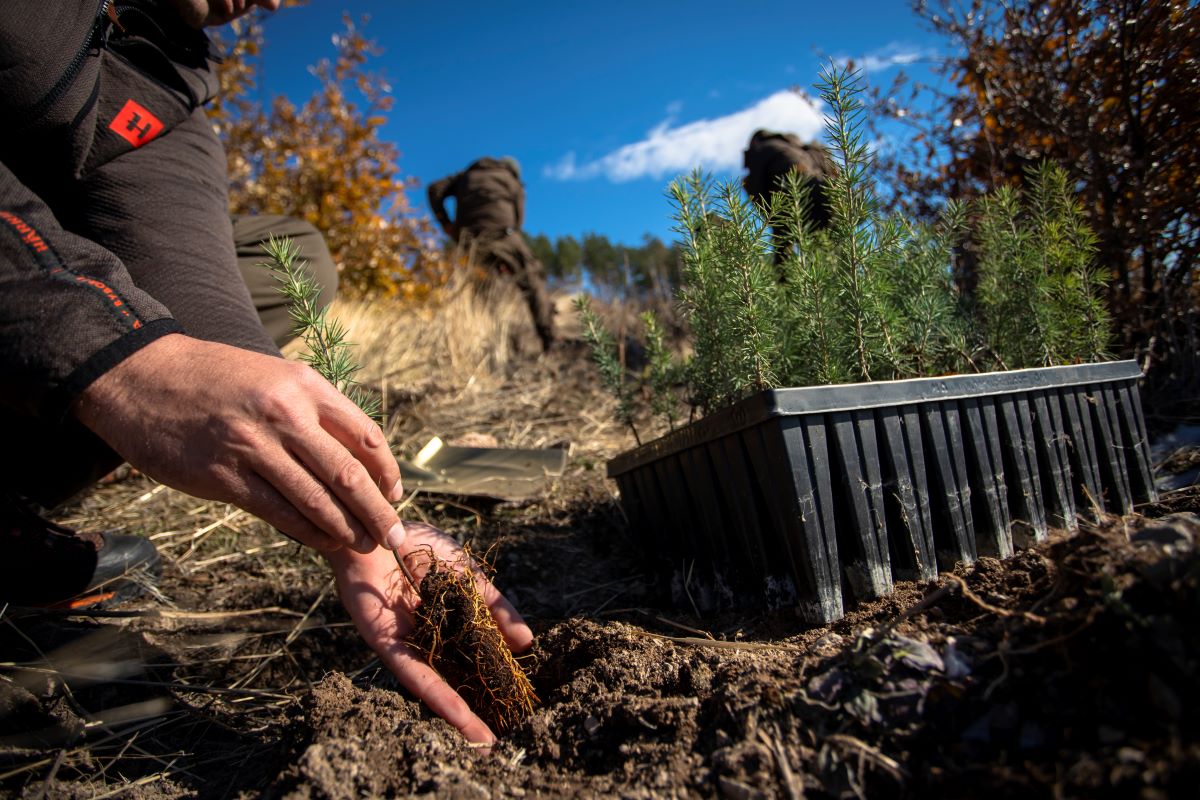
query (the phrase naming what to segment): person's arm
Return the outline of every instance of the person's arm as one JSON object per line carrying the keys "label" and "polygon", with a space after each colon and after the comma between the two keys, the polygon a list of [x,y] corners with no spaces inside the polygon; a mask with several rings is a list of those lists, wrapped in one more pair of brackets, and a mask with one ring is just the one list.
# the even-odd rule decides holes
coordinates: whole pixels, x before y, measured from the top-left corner
{"label": "person's arm", "polygon": [[366,553],[378,544],[394,548],[403,542],[404,530],[390,502],[401,499],[400,470],[379,426],[324,378],[303,363],[179,335],[168,335],[146,346],[93,381],[71,408],[78,419],[133,465],[154,479],[194,496],[231,503],[263,519],[295,539],[326,553],[346,545]]}
{"label": "person's arm", "polygon": [[451,220],[445,206],[445,198],[453,195],[452,188],[459,175],[453,175],[431,183],[426,190],[431,210],[443,231],[451,238],[456,238],[457,234],[456,226]]}
{"label": "person's arm", "polygon": [[63,229],[49,207],[13,175],[6,165],[0,163],[0,373],[5,376],[0,389],[0,402],[18,412],[53,422],[63,418],[70,404],[98,377],[137,351],[180,328],[166,308],[136,287],[121,261],[108,250]]}
{"label": "person's arm", "polygon": [[[411,557],[419,577],[422,558],[430,551],[453,564],[463,556],[454,540],[427,526],[409,525],[405,532],[389,502],[401,499],[400,473],[380,427],[318,374],[304,364],[172,334],[150,344],[95,381],[75,404],[77,417],[144,473],[191,495],[233,503],[324,553],[335,575],[340,597],[364,640],[405,687],[474,743],[492,743],[494,734],[461,697],[405,640],[413,629],[413,610],[418,602],[390,551],[375,545],[397,529],[402,535],[396,552]],[[482,578],[479,587],[503,635],[516,652],[529,648],[533,635],[514,608]]]}

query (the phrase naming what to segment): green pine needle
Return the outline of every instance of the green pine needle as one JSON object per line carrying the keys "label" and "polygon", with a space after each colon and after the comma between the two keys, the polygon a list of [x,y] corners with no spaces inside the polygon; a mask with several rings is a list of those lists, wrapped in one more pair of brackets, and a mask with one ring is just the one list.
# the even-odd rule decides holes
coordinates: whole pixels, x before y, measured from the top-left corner
{"label": "green pine needle", "polygon": [[355,381],[354,376],[360,368],[351,351],[353,345],[345,340],[346,332],[341,323],[328,317],[326,308],[317,307],[322,288],[305,269],[306,263],[298,258],[298,249],[294,241],[287,237],[272,237],[262,247],[271,260],[263,265],[271,270],[279,284],[278,290],[289,302],[294,333],[307,344],[307,352],[302,356],[303,360],[354,402],[369,416],[378,421],[381,409],[379,399]]}

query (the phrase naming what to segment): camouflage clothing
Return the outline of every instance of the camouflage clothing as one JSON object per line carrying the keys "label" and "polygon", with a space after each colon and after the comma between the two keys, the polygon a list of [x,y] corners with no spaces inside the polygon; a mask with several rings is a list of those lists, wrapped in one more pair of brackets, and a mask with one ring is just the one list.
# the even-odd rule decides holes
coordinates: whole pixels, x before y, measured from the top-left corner
{"label": "camouflage clothing", "polygon": [[[536,331],[545,349],[554,341],[553,308],[548,297],[544,269],[519,233],[524,220],[525,193],[516,164],[510,159],[497,159],[485,157],[474,162],[466,170],[430,184],[427,191],[432,212],[447,235],[471,250],[480,263],[493,274],[510,276],[526,298]],[[454,197],[456,202],[455,220],[451,220],[445,206],[446,197]]]}

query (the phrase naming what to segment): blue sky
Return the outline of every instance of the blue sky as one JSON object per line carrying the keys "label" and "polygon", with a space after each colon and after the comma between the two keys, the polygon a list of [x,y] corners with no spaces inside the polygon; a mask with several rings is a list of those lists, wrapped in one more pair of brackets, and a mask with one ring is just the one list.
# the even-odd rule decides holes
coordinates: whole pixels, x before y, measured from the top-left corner
{"label": "blue sky", "polygon": [[924,74],[942,42],[925,30],[904,2],[809,3],[797,2],[624,2],[464,2],[441,4],[388,0],[314,0],[307,6],[282,10],[268,18],[261,89],[264,98],[281,92],[301,101],[313,93],[307,66],[332,53],[331,36],[342,29],[341,13],[371,15],[364,32],[384,50],[373,65],[389,79],[396,102],[383,135],[402,149],[401,169],[423,183],[410,199],[425,210],[424,184],[456,171],[481,155],[512,155],[522,164],[527,191],[526,231],[556,236],[594,231],[633,245],[647,232],[671,241],[671,208],[664,191],[672,177],[700,165],[722,178],[741,175],[741,150],[756,127],[793,130],[805,138],[819,137],[820,108],[790,89],[810,90],[825,59],[852,57],[867,68],[868,82],[887,86],[901,63],[911,73]]}

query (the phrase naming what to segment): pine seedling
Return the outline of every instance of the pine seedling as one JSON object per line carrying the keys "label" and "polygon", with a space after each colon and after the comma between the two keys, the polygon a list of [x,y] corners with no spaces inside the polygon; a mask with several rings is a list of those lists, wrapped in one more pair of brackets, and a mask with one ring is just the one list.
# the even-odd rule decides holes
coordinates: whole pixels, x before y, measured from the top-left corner
{"label": "pine seedling", "polygon": [[262,247],[271,260],[265,264],[279,283],[278,289],[289,302],[289,311],[293,324],[293,331],[308,347],[302,359],[354,402],[369,416],[378,421],[380,410],[379,400],[352,379],[360,367],[351,352],[353,345],[345,340],[346,330],[340,322],[329,318],[325,308],[317,308],[321,288],[305,269],[306,263],[298,258],[298,249],[294,241],[287,237],[272,237]]}
{"label": "pine seedling", "polygon": [[840,383],[849,380],[848,364],[838,355],[849,350],[847,331],[838,316],[838,277],[827,235],[813,230],[809,214],[812,186],[794,171],[783,178],[781,190],[772,194],[767,213],[772,226],[788,245],[780,265],[784,294],[781,306],[784,360],[781,368],[783,385],[794,386]]}
{"label": "pine seedling", "polygon": [[691,325],[695,353],[689,363],[688,381],[692,390],[691,403],[705,411],[729,404],[757,390],[777,386],[782,340],[779,322],[779,289],[768,258],[765,224],[752,205],[744,200],[736,184],[729,183],[716,188],[718,198],[714,204],[712,181],[696,171],[690,177],[672,182],[670,192],[676,208],[676,230],[683,237],[683,285],[680,295],[682,308]]}
{"label": "pine seedling", "polygon": [[945,208],[937,225],[906,226],[904,246],[900,248],[895,262],[887,267],[888,304],[894,309],[896,317],[896,339],[900,344],[899,374],[904,377],[943,374],[960,370],[968,351],[964,308],[953,281],[952,266],[955,249],[961,241],[965,225],[965,206],[952,200]]}
{"label": "pine seedling", "polygon": [[[465,547],[458,564],[442,559],[426,544],[428,563],[424,577],[418,582],[398,550],[393,554],[399,569],[421,601],[415,612],[415,628],[409,637],[410,644],[425,655],[426,663],[449,679],[489,725],[503,733],[532,714],[539,700],[528,677],[511,652],[478,586],[479,567]],[[342,324],[328,318],[325,309],[316,308],[321,290],[298,259],[295,243],[287,237],[271,237],[264,247],[271,260],[265,264],[279,282],[279,291],[289,300],[294,332],[303,339],[309,351],[302,358],[377,422],[380,403],[352,379],[360,367],[352,357]]]}
{"label": "pine seedling", "polygon": [[980,250],[978,305],[988,344],[1003,367],[1012,369],[1091,360],[1105,356],[1108,320],[1100,295],[1104,281],[1092,264],[1096,238],[1087,227],[1063,169],[1045,164],[1029,173],[1030,189],[1025,193],[1003,186],[979,201],[978,237]]}
{"label": "pine seedling", "polygon": [[1078,201],[1071,190],[1069,177],[1064,169],[1047,161],[1029,171],[1029,205],[1037,248],[1042,258],[1042,268],[1049,281],[1049,297],[1054,325],[1050,332],[1051,356],[1059,363],[1095,360],[1105,356],[1107,349],[1108,314],[1102,298],[1104,278],[1094,266],[1096,237],[1087,225]]}
{"label": "pine seedling", "polygon": [[1013,369],[1046,363],[1040,317],[1035,313],[1036,297],[1040,289],[1039,282],[1028,262],[1028,235],[1019,221],[1019,197],[1015,190],[1005,185],[979,200],[979,218],[976,228],[979,247],[979,281],[976,294],[977,306],[985,331],[986,340],[1001,369]]}
{"label": "pine seedling", "polygon": [[625,379],[625,369],[618,356],[617,344],[611,332],[607,330],[592,307],[590,296],[581,295],[573,302],[582,322],[584,339],[600,372],[602,384],[617,400],[617,418],[631,429],[639,445],[640,439],[634,421],[634,402],[633,393]]}
{"label": "pine seedling", "polygon": [[885,274],[872,269],[876,264],[894,262],[903,230],[898,220],[882,220],[874,185],[868,174],[873,159],[863,129],[865,106],[859,96],[863,90],[859,72],[830,65],[822,69],[818,86],[823,100],[830,105],[831,113],[826,122],[826,134],[837,169],[827,185],[832,217],[830,237],[838,269],[841,303],[846,323],[850,326],[852,350],[850,356],[858,380],[868,381],[878,376],[875,366],[887,367],[894,374],[899,360],[891,334],[889,310],[883,298],[880,283]]}
{"label": "pine seedling", "polygon": [[730,379],[724,389],[722,400],[726,405],[756,391],[779,386],[777,366],[781,339],[777,309],[778,287],[775,271],[770,263],[764,222],[753,206],[744,199],[739,186],[731,181],[719,187],[719,205],[725,222],[714,230],[716,253],[710,268],[720,270],[728,276],[725,301],[730,307],[722,337]]}
{"label": "pine seedling", "polygon": [[718,223],[711,208],[711,180],[697,169],[688,176],[677,179],[670,184],[669,193],[676,208],[674,229],[682,239],[682,286],[680,290],[680,305],[691,326],[694,354],[688,364],[687,379],[691,392],[689,402],[703,410],[715,407],[722,392],[724,377],[723,343],[721,337],[730,309],[722,303],[725,275],[711,266],[716,254],[711,228]]}
{"label": "pine seedling", "polygon": [[673,430],[679,420],[679,405],[674,388],[681,376],[681,369],[666,346],[664,332],[655,314],[651,311],[645,311],[640,317],[644,327],[647,354],[651,412],[666,419],[669,429]]}

